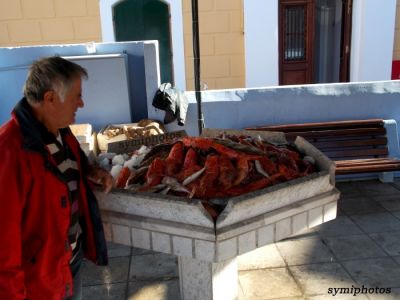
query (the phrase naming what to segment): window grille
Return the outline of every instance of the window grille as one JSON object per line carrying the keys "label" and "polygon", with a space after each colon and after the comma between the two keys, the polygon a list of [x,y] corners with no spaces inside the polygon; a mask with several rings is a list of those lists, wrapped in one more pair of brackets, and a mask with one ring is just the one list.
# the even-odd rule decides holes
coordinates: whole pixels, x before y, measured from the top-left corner
{"label": "window grille", "polygon": [[284,59],[287,61],[300,60],[304,60],[306,56],[305,39],[305,6],[288,6],[285,10],[285,18],[284,22],[285,26],[284,39]]}

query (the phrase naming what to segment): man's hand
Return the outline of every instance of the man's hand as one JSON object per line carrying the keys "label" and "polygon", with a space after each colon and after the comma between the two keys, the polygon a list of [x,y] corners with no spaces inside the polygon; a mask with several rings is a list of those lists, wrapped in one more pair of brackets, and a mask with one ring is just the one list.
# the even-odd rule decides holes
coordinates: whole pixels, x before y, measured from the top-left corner
{"label": "man's hand", "polygon": [[100,185],[104,188],[104,192],[107,193],[111,190],[114,184],[114,182],[113,178],[110,174],[110,173],[103,169],[99,167],[95,166],[91,166],[88,174],[87,175],[89,180],[93,181],[95,183]]}

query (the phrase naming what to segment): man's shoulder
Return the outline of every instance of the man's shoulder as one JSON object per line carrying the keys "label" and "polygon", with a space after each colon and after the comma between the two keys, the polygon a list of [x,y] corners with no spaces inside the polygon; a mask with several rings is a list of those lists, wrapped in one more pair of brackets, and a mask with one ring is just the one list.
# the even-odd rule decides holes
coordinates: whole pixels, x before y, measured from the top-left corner
{"label": "man's shoulder", "polygon": [[5,149],[2,147],[13,147],[17,145],[22,143],[22,137],[20,129],[17,123],[14,119],[11,119],[8,121],[0,127],[0,149]]}

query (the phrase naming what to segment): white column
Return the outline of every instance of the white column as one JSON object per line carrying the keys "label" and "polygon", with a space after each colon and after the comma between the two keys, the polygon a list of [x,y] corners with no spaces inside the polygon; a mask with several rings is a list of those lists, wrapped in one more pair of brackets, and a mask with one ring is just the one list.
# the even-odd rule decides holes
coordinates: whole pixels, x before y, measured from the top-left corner
{"label": "white column", "polygon": [[180,286],[181,300],[234,300],[238,298],[238,281],[237,260],[236,258],[217,263],[213,263],[194,259],[186,257],[178,256],[179,270]]}
{"label": "white column", "polygon": [[166,2],[170,3],[171,19],[171,32],[173,59],[173,64],[175,85],[178,89],[182,90],[186,90],[185,64],[184,42],[183,21],[182,4],[182,0],[163,0]]}
{"label": "white column", "polygon": [[245,50],[246,88],[271,86],[275,86],[279,84],[279,48],[278,15],[278,0],[266,0],[260,1],[248,0],[244,0],[244,14]]}
{"label": "white column", "polygon": [[112,7],[115,3],[119,1],[120,0],[101,0],[103,1],[99,1],[100,14],[101,24],[102,38],[102,42],[114,42],[115,40],[113,23],[112,16]]}
{"label": "white column", "polygon": [[351,50],[350,65],[350,81],[365,81],[390,80],[391,76],[393,49],[395,26],[396,4],[396,0],[354,0],[353,5]]}

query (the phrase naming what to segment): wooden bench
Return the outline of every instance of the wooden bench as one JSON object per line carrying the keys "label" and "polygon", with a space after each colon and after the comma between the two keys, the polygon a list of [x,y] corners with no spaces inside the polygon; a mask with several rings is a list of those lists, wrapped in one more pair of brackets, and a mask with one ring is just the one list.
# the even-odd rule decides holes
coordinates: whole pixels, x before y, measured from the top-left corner
{"label": "wooden bench", "polygon": [[336,175],[340,175],[360,173],[389,172],[400,170],[400,159],[389,157],[388,142],[383,119],[370,119],[368,120],[358,120],[327,122],[263,126],[247,128],[245,130],[256,130],[279,131],[284,132],[288,141],[293,141],[296,136],[301,136],[307,140],[336,163]]}

